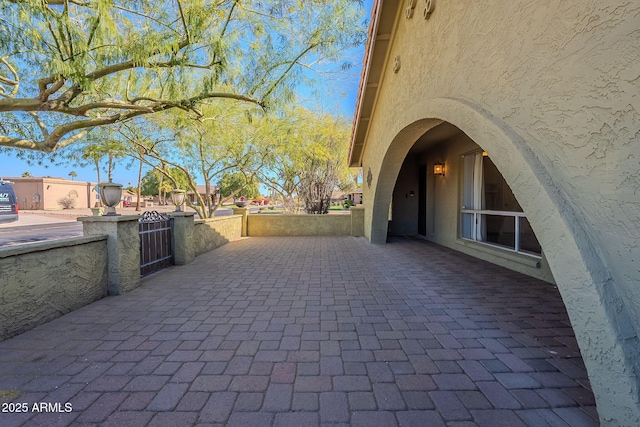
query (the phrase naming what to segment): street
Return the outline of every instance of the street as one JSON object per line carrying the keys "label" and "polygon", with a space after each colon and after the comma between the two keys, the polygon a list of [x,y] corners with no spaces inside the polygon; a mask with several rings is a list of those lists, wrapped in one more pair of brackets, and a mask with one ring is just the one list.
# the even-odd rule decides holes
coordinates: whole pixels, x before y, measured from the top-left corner
{"label": "street", "polygon": [[[0,224],[0,248],[22,244],[40,242],[75,237],[83,235],[82,224],[76,221],[74,215],[70,215],[65,218],[56,217],[30,212],[20,214],[20,218],[17,222]],[[232,209],[228,208],[222,208],[215,211],[215,216],[227,216],[233,213]],[[141,213],[126,209],[122,209],[118,212],[131,215]],[[260,212],[258,207],[250,207],[250,213]],[[77,216],[83,216],[80,212]]]}
{"label": "street", "polygon": [[60,222],[45,224],[38,224],[0,228],[0,247],[14,246],[14,245],[62,239],[72,237],[82,236],[82,224],[75,221]]}

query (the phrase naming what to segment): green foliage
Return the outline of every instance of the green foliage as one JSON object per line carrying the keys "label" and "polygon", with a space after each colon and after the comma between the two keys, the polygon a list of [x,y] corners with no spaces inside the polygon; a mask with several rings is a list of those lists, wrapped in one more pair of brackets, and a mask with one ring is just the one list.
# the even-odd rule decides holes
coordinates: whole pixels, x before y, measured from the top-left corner
{"label": "green foliage", "polygon": [[278,132],[274,137],[267,170],[260,178],[284,198],[289,210],[293,210],[295,195],[298,195],[308,213],[327,213],[330,205],[331,192],[342,183],[352,180],[347,163],[350,123],[346,118],[315,112],[300,107],[285,109],[278,120]]}
{"label": "green foliage", "polygon": [[341,56],[344,49],[363,43],[366,37],[360,2],[351,0],[313,1],[281,0],[222,0],[214,2],[203,0],[160,0],[156,1],[116,0],[67,1],[14,0],[0,2],[0,146],[51,152],[79,141],[92,129],[172,109],[178,109],[201,118],[203,104],[213,99],[232,100],[269,108],[292,99],[294,89],[314,67],[336,68],[348,69],[348,65]]}
{"label": "green foliage", "polygon": [[[193,192],[196,201],[188,201],[189,206],[195,209],[201,218],[210,217],[218,206],[218,202],[215,197],[215,183],[220,182],[225,174],[236,172],[244,175],[248,183],[254,183],[256,172],[263,167],[268,150],[262,142],[262,136],[265,120],[264,115],[237,106],[229,106],[222,102],[212,102],[202,109],[203,119],[196,121],[183,113],[157,115],[151,120],[131,122],[121,126],[118,133],[128,146],[129,154],[161,173],[168,168],[180,170],[186,179],[182,188]],[[197,186],[204,181],[204,192]]]}
{"label": "green foliage", "polygon": [[223,198],[227,198],[233,195],[237,198],[244,196],[249,200],[256,199],[261,196],[260,195],[257,181],[240,172],[236,172],[232,173],[228,173],[223,176],[220,182],[220,191]]}
{"label": "green foliage", "polygon": [[[176,168],[167,168],[164,173],[154,169],[147,172],[142,180],[142,189],[141,194],[144,196],[157,196],[164,192],[169,192],[175,188],[184,189],[189,189],[188,178],[184,172]],[[174,181],[179,185],[174,186]],[[133,192],[138,191],[135,188]]]}

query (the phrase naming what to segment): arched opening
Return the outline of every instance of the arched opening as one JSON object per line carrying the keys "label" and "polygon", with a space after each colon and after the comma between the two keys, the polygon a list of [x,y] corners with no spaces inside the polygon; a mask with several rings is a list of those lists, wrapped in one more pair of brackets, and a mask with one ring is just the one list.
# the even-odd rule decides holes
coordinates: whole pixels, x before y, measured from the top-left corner
{"label": "arched opening", "polygon": [[553,278],[542,252],[541,246],[521,205],[488,153],[457,127],[444,121],[429,130],[417,140],[407,153],[398,174],[392,196],[388,232],[389,236],[416,236],[552,283]]}
{"label": "arched opening", "polygon": [[[483,251],[460,237],[463,219],[464,183],[460,177],[464,168],[464,155],[481,149],[489,153],[493,163],[513,192],[541,246],[540,267],[527,265],[526,258],[508,261],[529,270],[538,269],[541,273],[547,263],[549,280],[555,280],[566,307],[579,344],[602,419],[626,420],[630,425],[640,419],[640,347],[629,310],[590,237],[588,227],[527,142],[504,123],[480,107],[460,99],[435,99],[412,105],[405,115],[407,122],[398,124],[397,133],[381,157],[364,157],[364,166],[374,171],[371,189],[373,196],[365,222],[367,236],[375,243],[384,243],[388,231],[397,230],[397,209],[391,209],[391,229],[389,225],[389,206],[399,197],[409,200],[411,190],[401,176],[412,168],[403,166],[413,154],[427,150],[429,159],[421,165],[413,163],[416,178],[414,191],[415,219],[413,227],[418,235],[418,219],[421,215],[418,205],[420,197],[417,177],[425,173],[426,222],[424,231],[439,230],[430,238],[437,243],[446,244],[449,238],[460,251],[474,251],[480,257],[495,257],[493,250]],[[471,142],[464,150],[466,142],[457,140],[456,150],[450,150],[452,145],[426,141],[421,149],[414,148],[419,141],[443,122],[458,128]],[[436,157],[445,167],[445,176],[430,175],[430,164]],[[429,216],[429,196],[438,202]],[[446,212],[456,212],[452,227],[451,217],[442,216]]]}

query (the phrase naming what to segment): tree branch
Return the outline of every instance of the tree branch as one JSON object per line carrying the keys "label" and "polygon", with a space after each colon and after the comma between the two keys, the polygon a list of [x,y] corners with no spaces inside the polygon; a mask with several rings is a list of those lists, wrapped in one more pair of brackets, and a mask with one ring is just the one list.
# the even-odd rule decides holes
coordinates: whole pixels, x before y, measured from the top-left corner
{"label": "tree branch", "polygon": [[[263,99],[266,99],[275,89],[279,85],[289,72],[303,56],[316,47],[319,43],[313,43],[308,46],[295,58],[291,61],[287,62],[289,65],[284,71],[281,75],[270,87],[263,96]],[[259,84],[256,85],[250,92],[250,94],[254,94],[261,85],[266,82],[267,77],[270,71],[274,69],[278,66],[283,64],[278,64],[270,69],[269,72],[265,73]]]}
{"label": "tree branch", "polygon": [[182,6],[180,0],[176,0],[181,20],[185,33],[186,39],[189,44],[191,43],[191,39],[189,30],[184,14]]}
{"label": "tree branch", "polygon": [[4,64],[14,76],[14,80],[12,80],[2,76],[0,76],[0,82],[8,85],[13,86],[13,88],[10,94],[5,96],[9,97],[13,97],[17,92],[19,88],[19,84],[20,80],[17,72],[11,64],[7,62],[5,58],[0,58],[0,63]]}

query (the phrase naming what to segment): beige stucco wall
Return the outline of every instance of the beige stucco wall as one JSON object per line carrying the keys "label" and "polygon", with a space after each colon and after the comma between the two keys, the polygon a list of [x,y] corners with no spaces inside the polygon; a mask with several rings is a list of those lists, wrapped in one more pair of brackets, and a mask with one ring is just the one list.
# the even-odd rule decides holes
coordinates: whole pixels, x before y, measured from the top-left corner
{"label": "beige stucco wall", "polygon": [[251,237],[280,236],[351,236],[351,215],[344,214],[318,215],[270,214],[254,214],[248,216],[247,234]]}
{"label": "beige stucco wall", "polygon": [[0,341],[32,328],[99,299],[106,295],[107,257],[107,248],[106,236],[91,236],[26,245],[7,249],[0,249]]}
{"label": "beige stucco wall", "polygon": [[[640,5],[637,1],[579,0],[545,3],[522,0],[482,2],[453,0],[435,3],[435,10],[427,21],[417,12],[413,19],[404,19],[404,7],[399,7],[367,138],[362,162],[365,178],[371,169],[372,185],[364,187],[365,233],[373,242],[383,242],[386,235],[386,215],[397,174],[408,150],[418,138],[442,120],[454,124],[486,150],[517,196],[548,258],[549,265],[571,317],[594,391],[603,425],[640,425],[640,267],[640,194],[640,95],[640,36]],[[396,74],[392,69],[394,57],[399,56],[401,68]]]}
{"label": "beige stucco wall", "polygon": [[[82,181],[73,181],[60,178],[27,177],[21,178],[9,178],[13,185],[18,201],[20,210],[58,210],[63,208],[58,202],[61,198],[69,197],[74,191],[77,195],[75,208],[84,208],[93,207],[97,201],[96,196],[97,193],[93,190],[95,184]],[[40,201],[38,202],[37,196],[39,196]]]}
{"label": "beige stucco wall", "polygon": [[208,219],[195,221],[193,231],[192,239],[188,244],[192,249],[194,256],[210,251],[231,241],[237,240],[241,238],[242,220],[242,216],[232,215],[234,216],[212,218]]}
{"label": "beige stucco wall", "polygon": [[98,235],[107,236],[108,275],[107,279],[109,295],[119,295],[137,288],[140,283],[140,255],[139,216],[135,215],[116,215],[114,216],[99,216],[81,217],[77,220],[83,223],[83,235]]}

